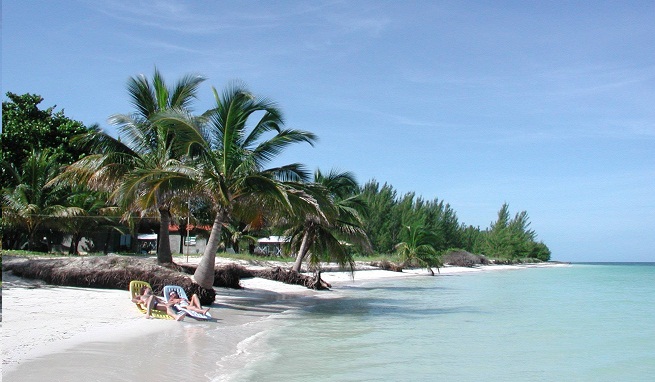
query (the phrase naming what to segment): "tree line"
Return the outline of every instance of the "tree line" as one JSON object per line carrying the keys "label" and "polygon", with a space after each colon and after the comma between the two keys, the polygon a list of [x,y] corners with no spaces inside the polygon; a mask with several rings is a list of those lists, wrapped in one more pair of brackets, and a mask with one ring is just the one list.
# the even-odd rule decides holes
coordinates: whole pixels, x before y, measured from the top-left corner
{"label": "tree line", "polygon": [[2,243],[5,248],[37,248],[43,233],[71,236],[71,251],[76,251],[79,240],[90,231],[112,229],[136,233],[138,221],[155,218],[159,223],[158,263],[172,262],[168,228],[171,222],[181,223],[192,215],[196,225],[208,225],[207,246],[195,275],[200,286],[211,286],[216,252],[223,246],[238,249],[242,243],[252,243],[255,237],[273,232],[290,237],[289,246],[296,256],[295,271],[306,261],[311,266],[326,260],[352,265],[354,253],[398,253],[407,262],[439,267],[441,253],[453,247],[506,259],[527,258],[550,259],[550,252],[545,244],[537,241],[525,211],[510,217],[509,205],[503,205],[495,222],[486,230],[460,224],[454,210],[444,201],[426,200],[411,193],[400,195],[389,185],[372,180],[361,186],[351,172],[308,170],[300,163],[266,167],[287,147],[294,144],[314,144],[317,138],[312,132],[286,128],[282,112],[274,102],[253,94],[243,84],[233,83],[220,93],[213,88],[214,106],[201,114],[193,114],[191,108],[204,77],[186,75],[170,87],[156,68],[152,79],[142,75],[128,78],[127,89],[134,110],[130,113],[112,115],[108,121],[118,129],[116,138],[95,125],[87,127],[50,108],[41,111],[38,106],[43,100],[39,95],[7,93],[8,101],[3,102],[3,130],[0,139],[2,202]]}

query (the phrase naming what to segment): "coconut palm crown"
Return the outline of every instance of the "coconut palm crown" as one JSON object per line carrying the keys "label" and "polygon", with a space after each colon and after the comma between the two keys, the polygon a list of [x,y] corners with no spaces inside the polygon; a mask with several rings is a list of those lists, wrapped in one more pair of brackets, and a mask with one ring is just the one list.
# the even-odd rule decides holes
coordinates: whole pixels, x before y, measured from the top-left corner
{"label": "coconut palm crown", "polygon": [[292,238],[290,244],[291,249],[296,252],[296,260],[292,269],[299,272],[304,260],[308,259],[311,267],[317,270],[318,262],[336,260],[342,267],[349,266],[352,272],[354,262],[348,248],[349,244],[358,244],[363,250],[370,250],[370,243],[366,234],[362,227],[362,216],[367,212],[367,207],[359,193],[359,187],[354,175],[349,172],[340,172],[332,169],[328,174],[323,174],[320,170],[316,170],[313,183],[306,188],[307,192],[317,201],[319,213],[310,210],[305,213],[295,213],[299,218],[296,225],[287,230],[287,234]]}
{"label": "coconut palm crown", "polygon": [[82,213],[82,209],[72,206],[67,206],[65,202],[65,193],[58,187],[49,184],[59,171],[60,164],[57,160],[57,155],[46,149],[40,152],[34,151],[27,157],[20,172],[12,163],[8,168],[15,178],[17,186],[12,189],[2,189],[3,223],[9,222],[16,226],[24,228],[27,233],[27,248],[31,250],[37,244],[35,236],[37,230],[51,223],[57,218],[75,216]]}
{"label": "coconut palm crown", "polygon": [[296,163],[278,167],[264,168],[287,147],[292,144],[305,142],[313,145],[317,138],[310,132],[283,128],[283,115],[275,104],[268,99],[256,97],[242,85],[236,83],[227,87],[221,96],[214,88],[215,107],[205,113],[203,121],[188,114],[171,111],[158,119],[159,123],[174,127],[179,150],[194,160],[196,185],[211,202],[215,216],[208,242],[194,277],[197,283],[206,288],[212,288],[214,276],[215,256],[219,246],[223,227],[235,216],[241,221],[259,221],[262,213],[290,209],[292,204],[303,199],[305,195],[291,187],[291,183],[305,180],[308,176],[302,165]]}
{"label": "coconut palm crown", "polygon": [[115,138],[95,127],[89,133],[77,138],[78,144],[88,147],[93,153],[69,166],[56,181],[63,182],[84,182],[93,189],[110,191],[110,199],[126,210],[125,219],[134,211],[143,216],[156,211],[160,219],[159,243],[157,251],[158,263],[171,263],[172,259],[169,237],[169,228],[173,200],[180,193],[194,185],[190,178],[192,170],[185,166],[174,147],[176,139],[168,125],[154,122],[160,113],[171,110],[188,112],[191,101],[196,98],[197,89],[204,79],[198,76],[187,75],[181,79],[170,89],[157,69],[151,81],[143,75],[130,78],[127,85],[132,104],[136,111],[132,114],[119,114],[111,116],[109,121],[118,127],[119,139]]}

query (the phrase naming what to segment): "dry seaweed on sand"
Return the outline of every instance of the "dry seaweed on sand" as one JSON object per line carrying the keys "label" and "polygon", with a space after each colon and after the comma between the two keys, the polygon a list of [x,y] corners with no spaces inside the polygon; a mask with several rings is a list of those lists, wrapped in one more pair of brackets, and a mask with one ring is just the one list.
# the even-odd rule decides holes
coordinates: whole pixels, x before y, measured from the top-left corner
{"label": "dry seaweed on sand", "polygon": [[443,264],[448,264],[454,266],[468,267],[472,267],[482,265],[487,265],[491,263],[485,256],[481,255],[473,254],[469,252],[462,250],[453,250],[443,255],[442,260]]}
{"label": "dry seaweed on sand", "polygon": [[[161,294],[164,285],[178,285],[184,288],[188,295],[197,294],[203,306],[213,304],[216,294],[215,290],[202,288],[192,280],[189,275],[194,273],[198,266],[188,264],[180,265],[173,263],[161,265],[150,259],[126,256],[109,255],[92,257],[30,258],[18,256],[4,256],[3,271],[11,271],[14,275],[25,278],[42,280],[49,284],[55,285],[126,290],[131,280],[141,280],[149,282],[155,294]],[[261,270],[251,270],[237,264],[230,264],[215,268],[214,286],[241,289],[240,279],[258,277],[294,285],[299,285],[316,290],[330,289],[331,285],[322,279],[318,271],[312,276],[304,275],[289,269],[278,267]]]}
{"label": "dry seaweed on sand", "polygon": [[[249,278],[256,277],[255,272],[237,264],[229,264],[218,267],[216,267],[214,271],[214,281],[213,286],[237,289],[241,289],[240,280],[244,278]],[[192,274],[197,270],[197,265],[186,264],[179,267],[187,274]]]}
{"label": "dry seaweed on sand", "polygon": [[256,276],[270,280],[283,282],[287,284],[297,285],[301,285],[311,289],[320,290],[325,290],[331,288],[330,284],[321,279],[320,275],[320,271],[315,273],[314,277],[301,274],[293,270],[279,267],[262,270],[255,272]]}
{"label": "dry seaweed on sand", "polygon": [[53,285],[81,287],[116,289],[126,290],[131,280],[141,280],[149,282],[152,286],[155,293],[159,295],[165,285],[178,285],[184,288],[189,295],[197,294],[202,304],[207,305],[213,303],[216,295],[215,291],[203,288],[193,282],[189,276],[183,272],[182,268],[174,264],[163,266],[148,260],[139,258],[120,256],[82,257],[60,258],[29,258],[5,256],[3,263],[3,271],[10,271],[16,276],[33,279],[39,279]]}
{"label": "dry seaweed on sand", "polygon": [[384,270],[396,272],[401,272],[403,271],[403,267],[402,265],[391,262],[386,259],[378,262],[371,262],[370,265],[381,269]]}

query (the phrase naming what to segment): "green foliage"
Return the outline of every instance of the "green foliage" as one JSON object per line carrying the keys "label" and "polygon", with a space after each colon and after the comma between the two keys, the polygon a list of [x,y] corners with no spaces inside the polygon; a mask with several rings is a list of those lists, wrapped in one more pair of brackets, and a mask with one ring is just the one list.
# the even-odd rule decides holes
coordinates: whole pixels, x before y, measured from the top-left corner
{"label": "green foliage", "polygon": [[406,225],[401,233],[404,240],[396,245],[396,250],[403,262],[405,266],[412,266],[419,265],[426,266],[432,272],[430,268],[434,266],[438,268],[443,265],[436,249],[429,243],[435,240],[432,234],[420,226],[414,226]]}
{"label": "green foliage", "polygon": [[396,243],[400,242],[403,229],[407,226],[419,226],[429,234],[429,244],[438,251],[451,247],[462,246],[463,235],[455,211],[447,204],[436,199],[427,201],[411,192],[399,197],[391,185],[386,184],[381,188],[375,180],[370,180],[362,189],[362,196],[369,207],[369,213],[364,225],[375,251],[385,253],[394,252]]}
{"label": "green foliage", "polygon": [[[39,104],[44,100],[41,96],[34,94],[19,95],[7,92],[8,101],[2,103],[2,134],[0,134],[0,153],[4,162],[8,165],[20,166],[33,151],[38,152],[49,148],[61,164],[69,164],[78,159],[85,154],[84,150],[71,143],[73,137],[87,132],[87,128],[80,122],[68,118],[64,115],[64,111],[54,112],[54,106],[43,110],[39,109]],[[4,166],[1,176],[1,187],[15,186],[14,180]]]}
{"label": "green foliage", "polygon": [[118,130],[123,138],[117,139],[96,128],[78,140],[79,147],[89,147],[94,153],[79,160],[67,168],[57,181],[69,184],[84,184],[95,190],[108,192],[109,200],[123,208],[126,218],[131,212],[143,216],[147,214],[158,214],[160,222],[159,240],[157,255],[159,264],[172,262],[169,235],[169,226],[176,198],[183,192],[188,190],[195,185],[188,174],[194,170],[185,166],[182,160],[183,154],[174,150],[175,136],[167,124],[155,123],[156,116],[170,110],[183,111],[195,97],[197,89],[204,78],[193,76],[185,76],[171,87],[167,86],[159,72],[156,68],[152,80],[142,75],[130,78],[127,86],[129,95],[136,112],[131,114],[115,114],[110,119],[111,123],[118,126]]}
{"label": "green foliage", "polygon": [[509,205],[505,203],[499,211],[497,220],[491,224],[490,229],[483,233],[484,240],[479,245],[480,252],[492,257],[511,260],[525,258],[538,258],[546,261],[550,259],[550,250],[542,243],[535,242],[536,234],[533,230],[529,228],[530,224],[528,215],[526,211],[518,212],[512,219],[509,210]]}
{"label": "green foliage", "polygon": [[524,211],[511,217],[508,204],[503,205],[496,220],[485,230],[472,226],[460,225],[455,212],[448,204],[438,200],[427,201],[410,192],[399,197],[393,187],[387,184],[381,187],[374,179],[363,185],[362,194],[369,207],[369,213],[364,225],[375,252],[388,253],[395,249],[394,244],[404,240],[402,232],[405,226],[418,227],[428,233],[427,243],[440,253],[449,248],[461,248],[469,252],[481,254],[500,259],[514,259],[533,258],[549,260],[551,253],[545,244],[536,242],[536,233],[531,229],[528,214]]}
{"label": "green foliage", "polygon": [[381,189],[378,182],[371,180],[363,186],[361,193],[363,198],[367,204],[369,209],[366,221],[364,223],[364,227],[370,240],[375,252],[388,253],[393,252],[395,244],[399,242],[400,222],[399,217],[395,216],[396,211],[394,207],[397,203],[397,194],[391,185],[384,184]]}
{"label": "green foliage", "polygon": [[318,169],[314,175],[314,183],[302,188],[316,203],[316,209],[297,212],[295,218],[291,217],[289,221],[296,222],[285,234],[291,238],[290,246],[297,254],[297,259],[293,269],[299,271],[303,261],[309,254],[309,262],[315,267],[321,261],[335,261],[344,266],[353,264],[352,253],[349,249],[350,245],[355,244],[366,252],[370,252],[370,244],[365,232],[362,228],[362,216],[366,214],[368,208],[359,193],[359,187],[353,174],[348,172],[340,172],[333,170],[325,175]]}
{"label": "green foliage", "polygon": [[549,261],[551,257],[551,252],[549,248],[542,242],[532,242],[530,246],[529,255],[528,257],[538,259],[542,261]]}
{"label": "green foliage", "polygon": [[104,193],[91,191],[84,187],[80,186],[73,189],[71,193],[67,196],[65,202],[68,207],[78,209],[76,214],[59,219],[57,223],[58,229],[63,233],[71,236],[71,245],[69,250],[69,254],[79,254],[78,250],[78,246],[83,237],[90,235],[103,229],[113,229],[119,232],[123,231],[119,224],[120,212],[118,208],[107,205],[108,196]]}
{"label": "green foliage", "polygon": [[[151,80],[139,75],[128,80],[128,92],[136,112],[111,116],[121,135],[117,140],[95,127],[88,129],[51,108],[40,110],[38,106],[43,100],[39,95],[6,93],[9,101],[3,103],[3,130],[0,140],[2,166],[3,209],[0,227],[4,244],[11,240],[13,248],[22,240],[34,245],[34,233],[46,227],[55,233],[72,235],[74,242],[88,230],[112,223],[104,214],[118,212],[107,201],[122,208],[123,217],[159,215],[161,223],[160,239],[168,236],[168,221],[193,215],[195,225],[213,226],[206,252],[217,252],[221,240],[236,248],[254,241],[253,233],[273,232],[280,234],[289,227],[301,260],[309,253],[311,262],[330,259],[352,263],[353,254],[362,252],[393,253],[407,261],[429,266],[441,264],[438,255],[449,248],[461,248],[468,252],[511,261],[525,259],[550,260],[551,252],[543,242],[537,242],[526,211],[511,216],[508,204],[503,205],[496,220],[486,229],[460,224],[455,211],[441,199],[426,200],[412,192],[401,195],[390,185],[371,180],[360,188],[350,173],[315,174],[314,182],[307,182],[309,175],[300,163],[270,168],[264,168],[289,145],[302,142],[313,144],[317,138],[310,132],[283,128],[282,113],[272,101],[255,96],[239,84],[227,88],[221,96],[214,90],[215,106],[200,116],[192,115],[189,107],[203,78],[188,75],[169,88],[157,69]],[[214,257],[197,268],[210,275],[214,265]],[[160,262],[170,258],[170,250],[160,246]],[[58,175],[63,165],[68,165],[65,173]]]}
{"label": "green foliage", "polygon": [[227,88],[221,96],[214,88],[215,107],[205,113],[201,119],[179,110],[172,110],[159,116],[155,123],[174,129],[176,140],[175,150],[188,156],[192,170],[189,175],[196,183],[196,192],[207,198],[213,210],[213,224],[203,258],[194,275],[200,285],[210,288],[214,276],[215,254],[218,249],[224,225],[235,221],[258,225],[263,219],[264,213],[274,217],[284,210],[290,210],[294,202],[299,202],[305,198],[290,183],[305,180],[307,176],[302,165],[296,163],[280,167],[269,168],[265,167],[289,145],[304,142],[312,144],[317,139],[312,133],[290,129],[284,129],[282,113],[272,101],[255,96],[242,86],[237,84]]}
{"label": "green foliage", "polygon": [[41,152],[32,151],[20,168],[10,167],[16,187],[3,189],[2,195],[3,215],[2,223],[5,227],[5,238],[11,242],[10,248],[19,248],[26,240],[28,249],[33,249],[37,246],[36,235],[38,230],[61,223],[59,219],[79,214],[79,209],[66,204],[66,194],[61,187],[50,186],[49,182],[58,174],[60,166],[57,155],[46,149]]}

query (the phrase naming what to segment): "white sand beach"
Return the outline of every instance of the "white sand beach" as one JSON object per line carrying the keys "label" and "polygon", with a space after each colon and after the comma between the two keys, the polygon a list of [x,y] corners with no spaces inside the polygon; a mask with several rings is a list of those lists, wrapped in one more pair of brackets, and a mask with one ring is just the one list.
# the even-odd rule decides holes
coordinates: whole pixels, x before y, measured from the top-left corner
{"label": "white sand beach", "polygon": [[[221,352],[221,360],[227,365],[238,357],[240,343],[257,332],[252,324],[272,315],[310,304],[317,298],[339,298],[339,287],[375,279],[428,276],[426,269],[406,270],[402,273],[372,269],[355,271],[353,279],[350,272],[322,272],[323,279],[333,284],[332,291],[313,291],[306,288],[257,278],[241,280],[242,290],[216,288],[217,296],[211,312],[216,321],[199,323],[189,318],[181,323],[170,320],[146,320],[130,300],[128,291],[113,290],[51,286],[36,280],[28,280],[16,277],[7,272],[3,272],[2,350],[2,374],[6,381],[39,379],[25,379],[25,365],[32,361],[40,361],[28,370],[47,373],[47,365],[53,362],[52,357],[57,354],[65,354],[84,344],[95,343],[107,343],[124,344],[139,338],[166,337],[167,333],[183,329],[186,335],[193,335],[195,325],[201,325],[206,330],[222,330],[227,327]],[[482,272],[492,270],[520,269],[525,266],[486,266],[474,268],[444,267],[436,277],[466,272]],[[96,359],[97,364],[107,367],[106,359]],[[141,365],[138,369],[148,373],[148,367]]]}

